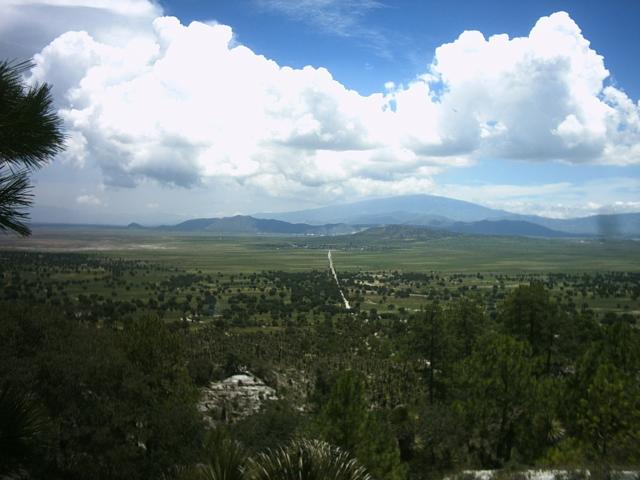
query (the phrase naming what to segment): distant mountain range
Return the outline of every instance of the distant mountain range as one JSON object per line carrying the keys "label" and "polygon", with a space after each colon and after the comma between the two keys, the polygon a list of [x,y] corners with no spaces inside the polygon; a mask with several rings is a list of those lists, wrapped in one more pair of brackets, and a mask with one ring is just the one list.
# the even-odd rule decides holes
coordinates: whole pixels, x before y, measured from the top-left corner
{"label": "distant mountain range", "polygon": [[384,224],[349,225],[341,223],[336,224],[312,225],[301,223],[291,223],[279,220],[254,218],[249,216],[233,216],[235,217],[193,219],[178,224],[153,227],[144,227],[136,222],[131,224],[126,228],[134,230],[140,229],[197,233],[198,232],[226,235],[304,235],[327,236],[357,234],[359,239],[378,237],[388,239],[415,239],[440,238],[454,234],[481,235],[498,235],[544,237],[550,238],[571,236],[568,234],[528,222],[516,220],[484,220],[477,222],[454,222],[440,221],[430,225]]}
{"label": "distant mountain range", "polygon": [[554,219],[536,216],[520,216],[521,219],[552,229],[566,232],[571,234],[594,235],[610,237],[621,236],[640,236],[640,213],[625,213],[621,214],[603,214],[577,218],[563,219]]}
{"label": "distant mountain range", "polygon": [[254,214],[258,218],[270,218],[290,222],[302,222],[313,225],[329,223],[342,223],[350,225],[404,225],[425,226],[463,233],[491,235],[517,235],[550,237],[575,235],[604,236],[640,236],[640,213],[601,215],[567,219],[555,219],[532,215],[522,215],[482,206],[469,202],[432,195],[408,195],[381,199],[366,200],[348,204],[291,212]]}
{"label": "distant mountain range", "polygon": [[[291,223],[279,220],[269,219],[261,219],[238,215],[238,216],[219,218],[204,218],[188,220],[175,225],[153,227],[154,230],[159,230],[185,232],[204,232],[220,234],[242,234],[305,235],[337,235],[353,233],[362,229],[344,224],[311,225],[300,223]],[[146,228],[134,223],[127,227],[131,229],[137,229]]]}
{"label": "distant mountain range", "polygon": [[429,225],[434,223],[471,222],[482,220],[492,220],[514,218],[518,216],[505,211],[492,209],[469,202],[431,195],[408,195],[379,199],[367,200],[335,206],[322,207],[314,209],[281,213],[263,213],[252,215],[257,218],[269,218],[292,222],[301,222],[311,224],[341,223],[350,224],[396,224]]}
{"label": "distant mountain range", "polygon": [[442,227],[446,231],[471,235],[521,236],[555,238],[570,236],[567,233],[551,229],[537,224],[519,220],[480,220],[482,221],[468,223],[458,222]]}
{"label": "distant mountain range", "polygon": [[[133,230],[157,230],[195,233],[200,232],[224,235],[345,235],[361,232],[360,236],[383,236],[387,238],[436,238],[440,236],[454,234],[539,237],[546,238],[589,236],[622,237],[640,237],[640,213],[600,215],[568,219],[555,219],[532,215],[522,215],[485,207],[469,202],[431,195],[409,195],[404,196],[362,201],[348,204],[291,212],[257,214],[253,216],[238,216],[219,218],[203,218],[188,220],[177,224],[154,227],[145,227],[137,223],[130,224],[127,228]],[[111,226],[100,226],[100,228],[123,228]],[[73,227],[73,225],[57,225],[61,227]]]}
{"label": "distant mountain range", "polygon": [[395,225],[383,225],[381,226],[374,226],[354,234],[349,237],[356,241],[366,243],[370,241],[389,240],[428,240],[445,238],[453,236],[460,236],[460,234],[440,229],[435,229],[423,226]]}

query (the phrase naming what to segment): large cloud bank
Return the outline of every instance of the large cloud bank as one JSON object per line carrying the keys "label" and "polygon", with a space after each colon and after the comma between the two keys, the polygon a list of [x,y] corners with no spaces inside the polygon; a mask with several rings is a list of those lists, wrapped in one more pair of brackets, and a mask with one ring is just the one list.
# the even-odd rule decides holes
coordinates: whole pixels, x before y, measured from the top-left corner
{"label": "large cloud bank", "polygon": [[[486,38],[478,31],[468,31],[436,50],[433,63],[409,85],[388,84],[385,91],[367,97],[345,87],[322,68],[295,69],[280,65],[235,42],[230,26],[196,22],[183,26],[176,18],[160,16],[148,22],[148,27],[118,31],[117,42],[104,32],[68,31],[57,37],[36,55],[31,80],[51,82],[70,135],[66,158],[78,164],[97,162],[108,184],[130,187],[147,180],[189,187],[218,176],[265,189],[273,195],[312,192],[330,195],[394,194],[432,190],[433,176],[447,168],[466,166],[481,158],[495,158],[627,165],[640,163],[640,106],[618,88],[605,84],[610,72],[566,12],[540,18],[527,37],[511,38],[503,34]],[[142,12],[149,20],[155,11]]]}

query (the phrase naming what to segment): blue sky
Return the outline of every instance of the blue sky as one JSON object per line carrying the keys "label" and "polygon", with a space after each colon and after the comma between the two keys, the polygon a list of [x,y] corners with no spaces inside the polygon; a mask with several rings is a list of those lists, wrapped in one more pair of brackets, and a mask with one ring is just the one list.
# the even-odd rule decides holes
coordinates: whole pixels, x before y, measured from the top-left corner
{"label": "blue sky", "polygon": [[428,193],[450,196],[512,211],[562,217],[614,211],[640,211],[640,85],[638,75],[640,3],[631,1],[526,1],[242,0],[234,1],[62,0],[5,0],[5,16],[0,22],[0,56],[8,58],[34,57],[35,66],[28,80],[50,82],[70,137],[67,152],[37,175],[35,220],[158,223],[193,217],[296,209],[397,194]]}
{"label": "blue sky", "polygon": [[[285,65],[300,67],[310,64],[327,67],[338,81],[365,94],[380,91],[386,81],[409,82],[429,64],[437,47],[454,39],[464,30],[479,30],[487,36],[503,33],[513,36],[526,36],[537,19],[558,11],[567,11],[580,27],[595,50],[605,57],[607,66],[612,72],[612,81],[616,82],[634,98],[640,98],[639,65],[633,59],[640,56],[640,30],[636,27],[640,16],[640,3],[626,0],[609,2],[597,0],[481,1],[459,0],[424,1],[396,0],[391,2],[373,1],[353,2],[362,6],[353,21],[363,33],[353,32],[348,37],[313,17],[295,16],[275,7],[268,7],[269,3],[250,0],[220,1],[183,0],[163,2],[167,13],[177,16],[187,23],[194,20],[212,19],[233,27],[239,41],[256,51]],[[378,42],[372,42],[367,33],[382,37]]]}

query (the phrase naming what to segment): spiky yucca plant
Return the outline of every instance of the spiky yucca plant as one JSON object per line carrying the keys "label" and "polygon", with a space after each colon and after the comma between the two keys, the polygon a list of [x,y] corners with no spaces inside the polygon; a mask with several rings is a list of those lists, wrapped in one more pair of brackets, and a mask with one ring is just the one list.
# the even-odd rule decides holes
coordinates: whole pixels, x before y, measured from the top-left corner
{"label": "spiky yucca plant", "polygon": [[247,464],[246,477],[251,480],[371,480],[370,474],[360,464],[346,452],[339,448],[320,441],[310,440],[298,440],[285,447],[269,450],[249,460]]}
{"label": "spiky yucca plant", "polygon": [[201,468],[201,474],[200,478],[203,480],[242,480],[244,466],[247,457],[247,453],[239,443],[228,436],[221,430],[216,430],[209,433],[206,442],[206,447],[209,454],[209,463],[205,466]]}
{"label": "spiky yucca plant", "polygon": [[47,417],[42,409],[29,394],[5,382],[0,387],[0,478],[17,478],[25,474],[24,467],[37,455],[37,451],[42,445],[41,437],[47,425]]}
{"label": "spiky yucca plant", "polygon": [[245,478],[244,473],[244,467],[247,460],[247,454],[243,447],[236,441],[227,436],[225,431],[218,429],[208,433],[205,442],[204,448],[207,453],[207,461],[179,472],[178,477],[181,480],[242,480]]}

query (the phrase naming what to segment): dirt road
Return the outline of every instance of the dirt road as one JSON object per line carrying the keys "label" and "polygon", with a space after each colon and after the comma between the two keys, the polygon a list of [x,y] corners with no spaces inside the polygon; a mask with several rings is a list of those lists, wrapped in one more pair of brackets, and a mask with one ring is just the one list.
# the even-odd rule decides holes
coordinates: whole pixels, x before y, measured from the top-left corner
{"label": "dirt road", "polygon": [[335,270],[334,267],[332,259],[331,250],[329,250],[328,255],[329,267],[332,273],[337,285],[342,299],[345,307],[348,310],[350,310],[350,305],[344,294],[342,290]]}

